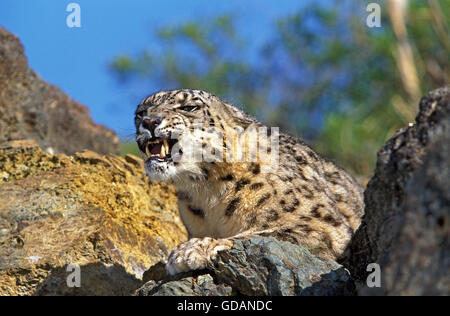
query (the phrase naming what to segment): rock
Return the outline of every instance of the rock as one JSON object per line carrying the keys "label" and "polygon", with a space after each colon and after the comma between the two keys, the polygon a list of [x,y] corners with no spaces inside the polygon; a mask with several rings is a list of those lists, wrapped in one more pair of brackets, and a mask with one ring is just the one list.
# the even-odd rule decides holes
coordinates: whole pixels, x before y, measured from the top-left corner
{"label": "rock", "polygon": [[136,291],[135,295],[138,296],[228,296],[232,294],[232,291],[231,287],[223,284],[215,284],[213,278],[210,274],[202,274],[195,276],[185,276],[182,278],[173,280],[169,279],[160,282],[150,281]]}
{"label": "rock", "polygon": [[159,262],[152,266],[146,271],[144,273],[142,278],[143,282],[147,282],[153,280],[159,281],[165,278],[167,273],[166,270],[164,261],[159,261]]}
{"label": "rock", "polygon": [[[130,156],[124,159],[114,155],[104,156],[88,151],[69,156],[58,154],[54,155],[43,152],[34,140],[8,142],[0,146],[0,295],[127,295],[136,290],[142,283],[143,272],[156,263],[166,259],[171,248],[186,240],[186,232],[179,218],[174,189],[163,183],[150,183],[137,157]],[[66,280],[73,270],[69,264],[79,265],[81,273],[81,288],[67,287]]]}
{"label": "rock", "polygon": [[[349,248],[350,252],[349,260],[345,264],[361,285],[359,293],[363,295],[375,294],[382,295],[450,295],[450,244],[449,240],[450,190],[450,85],[431,92],[421,100],[419,113],[414,124],[402,129],[387,142],[379,152],[377,164],[373,178],[369,181],[365,194],[366,215]],[[366,270],[368,263],[378,263],[381,268],[381,288],[370,288],[364,286],[368,274]]]}
{"label": "rock", "polygon": [[11,140],[28,139],[33,139],[46,151],[50,153],[63,153],[70,154],[87,149],[103,154],[118,152],[119,141],[117,135],[112,131],[104,126],[93,123],[87,108],[77,102],[72,100],[58,88],[45,82],[29,67],[24,53],[24,49],[19,40],[13,35],[0,26],[0,143]]}
{"label": "rock", "polygon": [[354,285],[348,271],[335,262],[322,261],[301,246],[267,237],[250,237],[252,238],[235,241],[233,247],[229,250],[220,252],[215,265],[207,270],[198,272],[195,276],[191,273],[164,279],[160,281],[149,281],[137,291],[136,295],[146,296],[153,295],[248,295],[252,296],[271,295],[298,295],[302,296],[321,295],[354,295]]}

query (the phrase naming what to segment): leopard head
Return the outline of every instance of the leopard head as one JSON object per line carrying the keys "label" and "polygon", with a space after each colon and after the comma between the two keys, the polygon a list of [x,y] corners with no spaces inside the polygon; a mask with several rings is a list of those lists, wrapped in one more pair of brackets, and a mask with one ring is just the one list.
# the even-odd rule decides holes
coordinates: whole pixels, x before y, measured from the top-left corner
{"label": "leopard head", "polygon": [[[136,140],[139,148],[145,159],[145,168],[147,173],[152,180],[173,182],[187,178],[194,179],[200,179],[204,176],[205,164],[213,161],[223,155],[223,138],[227,128],[238,126],[243,129],[257,121],[230,105],[226,103],[216,96],[205,91],[184,89],[178,90],[163,91],[150,95],[139,104],[135,114]],[[209,157],[204,157],[207,152]]]}

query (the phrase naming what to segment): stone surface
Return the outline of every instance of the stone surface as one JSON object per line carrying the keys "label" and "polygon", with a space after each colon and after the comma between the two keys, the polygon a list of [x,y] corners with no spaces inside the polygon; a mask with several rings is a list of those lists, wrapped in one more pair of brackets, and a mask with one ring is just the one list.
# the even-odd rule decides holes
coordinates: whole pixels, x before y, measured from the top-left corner
{"label": "stone surface", "polygon": [[220,253],[216,262],[215,266],[205,271],[200,271],[197,275],[187,274],[165,279],[148,282],[136,292],[136,295],[247,295],[251,296],[272,295],[296,295],[303,296],[326,295],[354,295],[354,284],[347,270],[335,262],[328,262],[320,260],[306,249],[300,246],[266,237],[252,237],[252,238],[236,241],[231,249]]}
{"label": "stone surface", "polygon": [[[360,294],[399,295],[450,295],[450,244],[449,240],[450,228],[450,97],[450,86],[429,92],[420,102],[420,110],[414,125],[402,129],[387,142],[379,152],[377,164],[373,178],[369,181],[365,194],[366,214],[362,224],[350,246],[350,258],[345,264],[356,278],[361,281]],[[381,268],[381,288],[369,289],[363,285],[367,277],[366,267],[370,263],[379,263]]]}
{"label": "stone surface", "polygon": [[206,273],[194,276],[185,276],[179,279],[160,281],[162,282],[149,281],[143,286],[136,291],[135,295],[138,296],[227,296],[232,295],[232,288],[224,284],[216,284],[212,276]]}
{"label": "stone surface", "polygon": [[[144,173],[142,162],[138,157],[129,156],[124,159],[114,155],[104,156],[88,151],[69,156],[61,154],[53,155],[43,152],[35,141],[11,141],[0,146],[0,295],[128,295],[141,285],[142,274],[152,265],[166,258],[171,248],[187,239],[186,232],[179,218],[173,188],[163,183],[150,183]],[[81,288],[67,288],[66,280],[72,270],[66,271],[68,264],[79,264],[81,271]]]}
{"label": "stone surface", "polygon": [[87,108],[70,98],[58,88],[43,81],[28,65],[23,46],[15,36],[0,26],[0,143],[11,140],[28,139],[34,139],[46,151],[53,153],[63,153],[70,154],[87,149],[103,154],[118,152],[119,141],[117,135],[109,129],[101,125],[93,123]]}

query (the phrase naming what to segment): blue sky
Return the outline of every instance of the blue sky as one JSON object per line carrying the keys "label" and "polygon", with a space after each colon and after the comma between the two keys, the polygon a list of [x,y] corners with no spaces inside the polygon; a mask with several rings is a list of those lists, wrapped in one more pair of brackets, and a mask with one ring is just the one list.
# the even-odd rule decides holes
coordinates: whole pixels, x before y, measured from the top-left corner
{"label": "blue sky", "polygon": [[[149,87],[130,95],[130,91],[119,84],[108,68],[109,61],[121,54],[135,54],[152,45],[152,34],[158,27],[211,17],[221,13],[234,12],[237,16],[240,30],[251,46],[258,46],[270,33],[272,23],[278,17],[294,12],[309,1],[265,0],[229,0],[225,1],[205,0],[180,1],[170,0],[114,0],[0,0],[0,25],[19,37],[23,45],[30,65],[44,80],[58,86],[74,99],[89,107],[92,116],[95,122],[103,124],[113,129],[123,138],[133,133],[133,113],[139,100],[148,94],[165,87]],[[73,1],[81,6],[81,28],[69,28],[66,24],[66,6]]]}

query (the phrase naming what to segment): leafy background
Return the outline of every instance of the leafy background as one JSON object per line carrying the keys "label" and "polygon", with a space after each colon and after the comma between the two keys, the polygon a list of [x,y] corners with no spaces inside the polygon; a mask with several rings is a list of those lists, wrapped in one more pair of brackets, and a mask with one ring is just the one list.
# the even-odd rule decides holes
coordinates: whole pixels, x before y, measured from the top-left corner
{"label": "leafy background", "polygon": [[[317,150],[349,169],[364,183],[373,171],[377,150],[395,131],[413,121],[420,96],[426,92],[450,82],[450,42],[448,25],[450,10],[450,1],[432,1],[411,0],[405,1],[387,1],[382,7],[382,28],[368,28],[365,23],[367,14],[364,9],[367,4],[354,1],[335,1],[336,5],[313,3],[274,21],[272,36],[256,49],[247,46],[236,16],[231,13],[204,20],[196,20],[162,27],[157,30],[158,48],[146,47],[137,55],[123,54],[112,60],[110,66],[119,83],[124,86],[146,81],[162,88],[187,88],[208,90],[239,106],[262,121],[304,138]],[[124,141],[123,152],[133,151],[133,147]]]}

